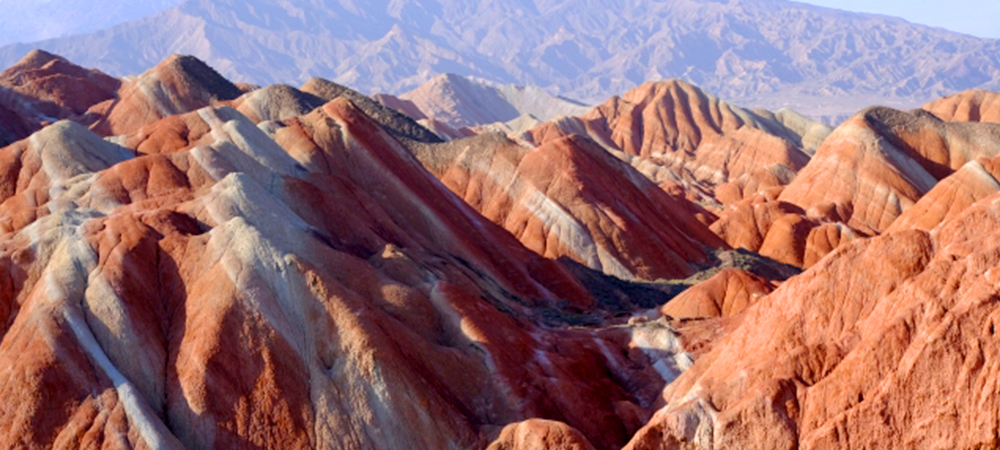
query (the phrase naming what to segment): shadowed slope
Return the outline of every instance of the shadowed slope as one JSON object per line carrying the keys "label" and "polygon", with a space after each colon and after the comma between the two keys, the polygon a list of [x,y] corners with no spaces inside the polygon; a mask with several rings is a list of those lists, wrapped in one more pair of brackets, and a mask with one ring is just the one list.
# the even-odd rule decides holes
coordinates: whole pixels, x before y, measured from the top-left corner
{"label": "shadowed slope", "polygon": [[232,108],[216,107],[164,119],[123,140],[132,150],[112,144],[73,122],[62,121],[0,152],[8,173],[2,177],[0,252],[0,311],[4,325],[0,356],[0,387],[10,401],[0,408],[0,434],[10,445],[85,445],[100,441],[110,448],[154,447],[299,448],[484,448],[506,425],[538,417],[566,422],[599,449],[619,447],[644,422],[657,391],[689,362],[670,327],[660,324],[569,329],[544,327],[549,318],[589,310],[600,304],[562,265],[533,253],[451,194],[400,144],[346,99],[337,99],[304,116],[271,123],[268,133]]}
{"label": "shadowed slope", "polygon": [[651,280],[662,278],[684,278],[695,272],[695,266],[708,262],[707,251],[722,244],[695,216],[696,207],[685,200],[672,197],[586,137],[574,136],[550,141],[534,149],[523,147],[499,135],[483,135],[436,146],[416,146],[415,153],[422,163],[450,189],[491,220],[514,234],[525,246],[547,257],[554,258],[565,256],[605,273],[627,279],[636,277]]}

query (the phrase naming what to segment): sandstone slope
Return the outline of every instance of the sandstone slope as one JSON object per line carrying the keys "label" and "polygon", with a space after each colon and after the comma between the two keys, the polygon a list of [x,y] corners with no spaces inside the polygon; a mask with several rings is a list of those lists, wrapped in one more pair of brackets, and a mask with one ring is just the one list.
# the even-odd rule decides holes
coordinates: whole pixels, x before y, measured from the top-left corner
{"label": "sandstone slope", "polygon": [[[980,158],[992,158],[1000,153],[1000,129],[994,124],[944,122],[929,113],[919,110],[907,112],[877,107],[864,110],[837,128],[822,144],[810,161],[785,188],[759,193],[726,209],[712,228],[732,246],[749,249],[787,263],[808,267],[841,244],[860,236],[875,236],[888,230],[899,217],[912,208],[942,180],[969,164],[961,176],[976,182],[983,166],[975,161]],[[937,192],[906,220],[920,220],[919,215],[931,209],[939,209],[947,205],[930,205],[955,196]],[[950,185],[946,190],[965,189],[977,190],[970,198],[981,198],[983,188]],[[926,217],[932,223],[936,223],[934,218]]]}
{"label": "sandstone slope", "polygon": [[999,445],[996,379],[1000,352],[995,336],[998,290],[1000,196],[994,195],[973,204],[928,232],[909,229],[847,244],[802,275],[792,279],[748,309],[740,324],[664,391],[664,406],[626,448],[633,449],[713,448],[876,448],[888,445],[911,448],[992,448]]}
{"label": "sandstone slope", "polygon": [[696,217],[697,207],[684,199],[671,196],[588,138],[576,135],[548,142],[536,148],[522,146],[497,134],[487,134],[434,146],[421,146],[414,149],[418,159],[450,189],[487,218],[508,230],[530,249],[549,258],[568,257],[593,269],[625,279],[640,278],[648,280],[686,278],[708,262],[710,249],[725,247]]}
{"label": "sandstone slope", "polygon": [[987,122],[1000,123],[1000,93],[989,91],[973,90],[960,93],[933,101],[923,106],[922,109],[926,110],[943,120],[954,122]]}
{"label": "sandstone slope", "polygon": [[613,97],[584,116],[553,121],[530,130],[522,139],[537,145],[572,134],[586,135],[657,182],[680,185],[707,203],[734,202],[765,188],[786,184],[810,159],[801,146],[804,140],[812,145],[823,136],[822,127],[816,128],[802,122],[793,128],[786,127],[774,114],[769,118],[738,107],[704,92],[695,86],[676,79],[662,82],[648,83],[619,97]]}
{"label": "sandstone slope", "polygon": [[[448,191],[391,135],[344,97],[293,118],[309,98],[281,86],[256,90],[232,103],[159,119],[112,143],[73,121],[59,121],[0,151],[0,316],[0,391],[10,400],[0,407],[0,437],[6,446],[104,446],[110,448],[484,448],[493,439],[531,435],[531,426],[504,432],[506,426],[536,417],[566,423],[548,426],[586,447],[617,448],[645,422],[658,391],[690,363],[669,326],[659,323],[599,327],[601,305],[628,304],[627,296],[604,297],[593,294],[562,264],[535,254]],[[153,104],[189,107],[187,100],[212,101],[199,78],[164,76],[156,86],[185,83],[180,92],[167,91]],[[138,107],[141,119],[116,125],[131,128],[168,111]],[[583,310],[599,319],[587,328],[568,328]],[[150,96],[132,80],[134,104],[149,105]],[[291,102],[257,102],[266,96]],[[259,128],[241,110],[261,121]]]}

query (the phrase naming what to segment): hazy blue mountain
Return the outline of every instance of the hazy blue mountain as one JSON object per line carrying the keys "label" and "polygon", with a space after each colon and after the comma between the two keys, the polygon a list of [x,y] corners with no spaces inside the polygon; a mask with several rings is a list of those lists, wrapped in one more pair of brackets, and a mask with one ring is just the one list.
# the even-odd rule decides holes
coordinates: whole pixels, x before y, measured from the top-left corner
{"label": "hazy blue mountain", "polygon": [[152,15],[179,4],[183,0],[145,0],[135,1],[113,0],[0,0],[0,46],[17,42],[30,42],[98,31],[125,22]]}
{"label": "hazy blue mountain", "polygon": [[141,72],[171,53],[188,53],[204,59],[232,79],[263,84],[276,82],[295,83],[316,75],[369,92],[403,93],[446,71],[507,83],[540,86],[553,93],[594,103],[649,80],[677,77],[697,84],[708,91],[750,107],[790,107],[816,117],[839,117],[876,102],[894,106],[915,106],[933,98],[967,88],[1000,89],[1000,42],[913,24],[896,18],[846,12],[781,0],[191,0],[157,15],[84,36],[0,48],[0,63],[9,65],[34,46],[66,56],[73,61],[120,75]]}

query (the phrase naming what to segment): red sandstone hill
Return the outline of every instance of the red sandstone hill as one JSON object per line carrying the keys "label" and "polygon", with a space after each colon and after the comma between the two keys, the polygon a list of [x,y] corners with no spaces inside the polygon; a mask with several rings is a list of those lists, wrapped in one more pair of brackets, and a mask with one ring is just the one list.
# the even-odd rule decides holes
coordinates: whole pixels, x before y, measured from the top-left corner
{"label": "red sandstone hill", "polygon": [[[103,446],[111,448],[479,448],[533,440],[537,429],[595,448],[620,448],[647,420],[658,392],[690,363],[669,326],[661,322],[627,324],[611,321],[602,307],[641,304],[628,292],[670,298],[643,286],[594,290],[596,274],[583,281],[566,265],[533,252],[449,191],[387,130],[343,97],[327,102],[289,87],[258,88],[224,103],[213,89],[224,85],[176,57],[122,87],[94,129],[63,119],[0,151],[0,332],[0,390],[9,401],[0,406],[0,441],[9,446]],[[676,243],[678,265],[704,251],[686,237]],[[698,231],[703,239],[716,239],[690,216],[687,224],[662,223],[664,229]],[[616,160],[590,149],[576,157],[562,149],[553,157]],[[647,181],[632,188],[636,196],[667,195]],[[131,131],[108,141],[93,130]]]}
{"label": "red sandstone hill", "polygon": [[710,261],[709,252],[726,246],[695,215],[695,206],[686,200],[669,195],[632,168],[614,157],[588,138],[576,135],[550,141],[537,148],[524,147],[495,133],[444,144],[418,146],[415,153],[420,161],[448,187],[487,218],[508,230],[530,249],[549,258],[568,257],[593,269],[625,279],[640,278],[648,280],[686,278]]}
{"label": "red sandstone hill", "polygon": [[739,325],[664,391],[663,407],[626,449],[719,448],[878,448],[888,446],[912,448],[994,448],[998,446],[997,359],[1000,353],[995,337],[998,291],[1000,197],[994,195],[978,201],[927,232],[908,230],[851,242],[747,309]]}
{"label": "red sandstone hill", "polygon": [[808,125],[787,128],[775,115],[769,118],[718,99],[685,82],[672,80],[658,83],[647,83],[620,97],[614,97],[580,118],[567,118],[547,123],[528,132],[523,138],[536,145],[571,134],[584,134],[627,161],[658,183],[680,184],[690,191],[703,193],[697,198],[710,203],[719,201],[731,203],[764,188],[787,183],[809,160],[803,138],[804,134],[811,133],[805,143],[815,145],[817,131]]}
{"label": "red sandstone hill", "polygon": [[964,92],[930,102],[921,108],[944,120],[956,122],[989,122],[1000,123],[1000,93],[988,91],[978,91],[974,90]]}
{"label": "red sandstone hill", "polygon": [[[299,89],[281,85],[240,89],[194,58],[174,57],[136,78],[119,82],[47,54],[34,53],[0,76],[2,98],[0,131],[15,142],[0,149],[0,394],[0,444],[5,447],[475,449],[870,448],[891,445],[919,448],[992,448],[998,446],[997,347],[994,332],[1000,292],[1000,124],[942,121],[929,113],[875,108],[862,111],[817,146],[817,129],[790,113],[748,112],[680,83],[653,84],[601,106],[586,116],[547,123],[517,141],[493,134],[441,143],[406,118],[348,89],[316,79]],[[745,251],[718,251],[729,246],[748,248],[809,270],[801,274]],[[690,199],[720,208],[718,217]],[[628,280],[674,278],[669,284]]]}
{"label": "red sandstone hill", "polygon": [[885,108],[872,108],[862,112],[840,126],[827,138],[806,167],[783,189],[735,204],[722,213],[712,228],[732,246],[749,249],[783,262],[808,267],[842,243],[860,236],[874,236],[887,231],[899,217],[912,208],[942,180],[978,158],[990,158],[1000,154],[1000,128],[996,124],[974,123],[947,123],[923,111],[906,112]]}

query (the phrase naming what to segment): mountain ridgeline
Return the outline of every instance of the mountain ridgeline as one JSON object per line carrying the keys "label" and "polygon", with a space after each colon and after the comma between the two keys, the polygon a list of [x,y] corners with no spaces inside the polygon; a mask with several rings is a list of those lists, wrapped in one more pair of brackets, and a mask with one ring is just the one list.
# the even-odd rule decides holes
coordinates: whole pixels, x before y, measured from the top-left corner
{"label": "mountain ridgeline", "polygon": [[652,80],[680,78],[743,105],[774,110],[787,107],[834,125],[871,103],[911,108],[941,96],[972,88],[1000,89],[1000,41],[977,38],[881,16],[846,12],[782,0],[670,0],[653,2],[637,0],[519,0],[515,1],[455,0],[348,1],[190,0],[159,14],[86,35],[10,46],[0,50],[0,65],[10,66],[31,48],[41,48],[117,76],[140,73],[174,52],[200,57],[232,80],[261,84],[301,83],[312,77],[323,77],[366,93],[400,94],[446,72],[504,83],[537,86],[555,94],[593,104]]}

